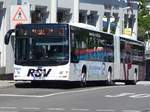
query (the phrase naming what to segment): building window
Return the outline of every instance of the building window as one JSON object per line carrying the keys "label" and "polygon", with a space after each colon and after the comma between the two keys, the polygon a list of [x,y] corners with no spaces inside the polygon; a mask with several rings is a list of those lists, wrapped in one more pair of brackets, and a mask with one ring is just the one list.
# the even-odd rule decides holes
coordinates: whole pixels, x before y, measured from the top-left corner
{"label": "building window", "polygon": [[48,18],[48,14],[47,7],[45,6],[36,6],[34,11],[31,11],[31,23],[46,23],[46,19]]}
{"label": "building window", "polygon": [[21,0],[17,0],[17,5],[21,5],[22,3],[22,1]]}
{"label": "building window", "polygon": [[42,14],[40,10],[36,10],[32,12],[31,13],[32,18],[31,21],[33,23],[41,23],[42,18]]}
{"label": "building window", "polygon": [[87,17],[87,11],[80,11],[79,14],[79,22],[82,23],[86,23]]}
{"label": "building window", "polygon": [[96,11],[91,11],[91,12],[87,17],[87,23],[91,25],[96,26],[96,23],[98,19],[98,16]]}
{"label": "building window", "polygon": [[57,16],[57,21],[60,23],[66,23],[70,22],[71,17],[70,10],[68,9],[58,9]]}
{"label": "building window", "polygon": [[104,8],[107,10],[111,10],[112,9],[112,5],[110,4],[104,4]]}

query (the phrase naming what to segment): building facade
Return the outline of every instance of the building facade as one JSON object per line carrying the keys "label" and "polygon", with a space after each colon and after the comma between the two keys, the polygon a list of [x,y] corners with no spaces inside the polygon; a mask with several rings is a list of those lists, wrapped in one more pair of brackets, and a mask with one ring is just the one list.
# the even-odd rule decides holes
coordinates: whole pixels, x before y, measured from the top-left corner
{"label": "building facade", "polygon": [[125,35],[129,38],[137,39],[137,22],[138,4],[137,0],[68,0],[15,0],[8,0],[6,3],[6,0],[0,0],[0,38],[0,74],[12,74],[14,70],[13,69],[13,64],[14,60],[13,55],[13,48],[11,43],[7,47],[4,43],[4,36],[7,31],[12,28],[11,24],[13,20],[11,18],[11,7],[14,6],[19,5],[23,6],[28,5],[29,7],[30,20],[27,22],[32,23],[64,23],[77,22],[92,25],[96,27],[101,31],[104,31],[109,33],[113,33],[121,35]]}

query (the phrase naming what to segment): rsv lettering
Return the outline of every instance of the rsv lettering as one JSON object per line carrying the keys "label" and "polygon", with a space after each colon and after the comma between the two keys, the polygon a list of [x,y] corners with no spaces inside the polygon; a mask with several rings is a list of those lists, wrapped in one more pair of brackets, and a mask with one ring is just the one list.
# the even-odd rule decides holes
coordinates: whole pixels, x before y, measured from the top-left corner
{"label": "rsv lettering", "polygon": [[27,76],[30,77],[30,76],[35,77],[43,77],[41,76],[46,77],[49,75],[49,74],[51,70],[52,69],[45,70],[47,69],[29,69]]}

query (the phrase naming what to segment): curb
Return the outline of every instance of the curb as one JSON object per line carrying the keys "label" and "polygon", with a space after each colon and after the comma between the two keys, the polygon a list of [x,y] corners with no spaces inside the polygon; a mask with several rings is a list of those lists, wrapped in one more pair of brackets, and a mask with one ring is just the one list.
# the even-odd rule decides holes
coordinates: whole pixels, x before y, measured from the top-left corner
{"label": "curb", "polygon": [[150,81],[140,81],[136,83],[138,84],[136,85],[150,85]]}
{"label": "curb", "polygon": [[5,88],[9,87],[14,86],[15,82],[16,81],[9,81],[3,80],[5,81],[0,81],[0,88]]}

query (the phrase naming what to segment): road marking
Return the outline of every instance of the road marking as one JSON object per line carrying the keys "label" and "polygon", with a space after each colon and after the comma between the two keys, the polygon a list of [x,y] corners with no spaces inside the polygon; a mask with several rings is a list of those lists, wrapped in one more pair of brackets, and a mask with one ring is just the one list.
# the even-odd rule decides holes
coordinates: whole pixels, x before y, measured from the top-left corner
{"label": "road marking", "polygon": [[146,93],[142,94],[130,93],[119,93],[121,94],[111,95],[105,95],[106,98],[117,98],[127,96],[130,98],[134,98],[138,99],[142,98],[146,98],[150,97],[150,94]]}
{"label": "road marking", "polygon": [[[139,111],[139,110],[121,110],[122,112],[142,112],[142,111]],[[144,112],[144,111],[143,112]]]}
{"label": "road marking", "polygon": [[136,94],[128,97],[133,98],[138,98],[136,99],[142,98],[146,98],[150,97],[150,94],[144,93],[146,94]]}
{"label": "road marking", "polygon": [[100,112],[115,112],[115,110],[109,109],[98,109],[95,111]]}
{"label": "road marking", "polygon": [[16,109],[18,107],[0,107],[0,109]]}
{"label": "road marking", "polygon": [[28,107],[30,108],[26,107],[21,109],[28,110],[39,110],[41,108],[31,107],[32,108]]}
{"label": "road marking", "polygon": [[89,109],[72,109],[70,110],[77,111],[89,111]]}
{"label": "road marking", "polygon": [[105,95],[105,97],[114,98],[116,98],[126,96],[131,95],[135,95],[135,93],[119,93],[121,94],[113,95]]}
{"label": "road marking", "polygon": [[24,95],[12,94],[0,94],[0,96],[4,96],[17,97],[30,97],[35,98],[33,97],[39,98],[42,96],[32,95]]}
{"label": "road marking", "polygon": [[26,95],[12,94],[0,94],[0,96],[4,96],[17,97],[23,97],[36,98],[42,98],[54,96],[59,95],[68,94],[73,93],[77,93],[86,92],[99,90],[106,89],[114,88],[118,88],[127,87],[125,86],[112,86],[114,87],[110,86],[108,87],[98,87],[87,89],[77,90],[62,92],[55,93],[44,95]]}
{"label": "road marking", "polygon": [[[73,111],[77,112],[75,111],[80,112],[78,111],[84,112],[82,111],[87,112],[91,112],[92,109],[84,108],[71,108],[69,109]],[[32,111],[37,111],[41,110],[41,108],[35,107],[23,107],[22,110],[26,111],[24,110],[29,111],[29,110]],[[116,110],[112,109],[97,109],[94,111],[99,112],[118,112]],[[47,108],[44,110],[51,111],[64,111],[67,109],[63,108]],[[149,110],[142,111],[138,110],[120,110],[120,112],[149,112]],[[16,107],[0,107],[0,109],[19,109],[19,106],[18,108]],[[0,110],[0,112],[20,112],[16,110],[17,111],[13,110]]]}
{"label": "road marking", "polygon": [[64,111],[66,109],[62,108],[49,108],[45,109],[48,110],[55,111],[53,110],[58,111]]}
{"label": "road marking", "polygon": [[[0,107],[0,112],[17,112],[19,111],[15,111],[11,109],[17,109],[17,107]],[[5,110],[6,109],[8,110]]]}
{"label": "road marking", "polygon": [[[87,89],[77,90],[69,91],[65,92],[61,92],[49,94],[40,96],[41,97],[48,97],[53,96],[66,94],[75,93],[87,92],[92,91],[105,89],[109,89],[113,87],[96,87],[94,88]],[[119,86],[114,86],[114,88],[117,87]],[[124,87],[123,85],[122,87]]]}
{"label": "road marking", "polygon": [[20,112],[18,111],[3,111],[5,110],[1,111],[0,109],[0,112]]}

